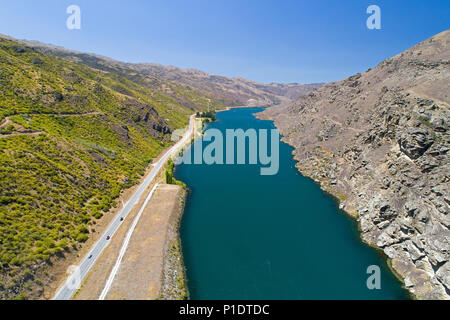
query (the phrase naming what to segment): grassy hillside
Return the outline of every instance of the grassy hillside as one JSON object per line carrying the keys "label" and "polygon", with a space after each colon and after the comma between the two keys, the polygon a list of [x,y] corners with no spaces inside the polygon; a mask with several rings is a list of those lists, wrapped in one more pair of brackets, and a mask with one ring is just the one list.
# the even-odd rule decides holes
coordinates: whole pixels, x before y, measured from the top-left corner
{"label": "grassy hillside", "polygon": [[0,269],[0,298],[36,297],[35,284],[42,283],[42,279],[38,279],[36,270],[61,257],[67,252],[78,248],[89,236],[98,220],[112,205],[122,190],[135,184],[144,172],[150,161],[170,143],[170,134],[173,129],[185,126],[194,110],[206,110],[209,106],[214,108],[220,105],[192,88],[162,80],[152,79],[134,72],[119,72],[90,66],[40,52],[10,39],[0,38]]}

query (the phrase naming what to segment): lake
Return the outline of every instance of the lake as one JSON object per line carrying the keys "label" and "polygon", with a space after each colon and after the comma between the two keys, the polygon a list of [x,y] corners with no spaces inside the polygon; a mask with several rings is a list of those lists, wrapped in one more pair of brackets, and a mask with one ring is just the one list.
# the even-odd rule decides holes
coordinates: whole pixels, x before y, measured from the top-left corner
{"label": "lake", "polygon": [[[322,191],[315,182],[299,173],[292,158],[292,147],[280,141],[279,150],[279,172],[275,175],[260,175],[260,165],[238,164],[233,165],[181,164],[176,166],[175,177],[185,183],[190,190],[180,228],[180,234],[188,284],[191,299],[408,299],[408,294],[388,268],[384,256],[376,250],[365,245],[360,239],[356,221],[345,215],[331,196]],[[209,123],[205,129],[214,128],[223,132],[227,129],[275,129],[273,122],[256,119],[253,114],[259,112],[262,108],[240,108],[217,113],[217,122]],[[381,289],[369,290],[366,283],[369,276],[366,269],[373,264],[379,266]]]}

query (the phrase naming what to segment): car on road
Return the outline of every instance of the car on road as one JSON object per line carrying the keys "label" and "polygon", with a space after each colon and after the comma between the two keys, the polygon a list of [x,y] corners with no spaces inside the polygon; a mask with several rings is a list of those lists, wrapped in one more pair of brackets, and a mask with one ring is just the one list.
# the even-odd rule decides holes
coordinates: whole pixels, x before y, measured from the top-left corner
{"label": "car on road", "polygon": [[120,221],[123,221],[125,219],[122,217],[121,216]]}
{"label": "car on road", "polygon": [[108,236],[107,235],[106,240],[110,240],[110,236]]}
{"label": "car on road", "polygon": [[91,259],[93,255],[91,255],[93,254],[89,255],[88,259]]}

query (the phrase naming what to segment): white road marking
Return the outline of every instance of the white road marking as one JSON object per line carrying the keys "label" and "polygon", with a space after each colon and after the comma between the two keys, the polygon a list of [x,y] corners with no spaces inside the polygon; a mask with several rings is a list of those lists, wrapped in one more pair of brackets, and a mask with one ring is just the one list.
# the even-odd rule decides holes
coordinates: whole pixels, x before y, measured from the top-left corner
{"label": "white road marking", "polygon": [[156,184],[150,192],[140,210],[134,220],[123,242],[119,255],[115,264],[111,272],[104,288],[98,300],[104,300],[106,297],[111,287],[115,277],[118,271],[123,257],[126,252],[129,242],[137,224],[143,212],[159,184]]}
{"label": "white road marking", "polygon": [[108,235],[111,239],[122,223],[122,218],[125,219],[133,208],[135,204],[139,202],[141,196],[145,191],[161,169],[168,158],[176,153],[179,148],[185,143],[189,142],[190,136],[194,133],[195,117],[193,114],[190,118],[189,129],[180,141],[179,141],[162,156],[160,160],[155,163],[154,167],[125,204],[122,209],[110,223],[100,239],[94,244],[88,254],[83,259],[78,267],[79,272],[74,283],[74,276],[69,276],[64,283],[58,290],[52,300],[69,300],[76,292],[79,288],[79,285],[75,286],[72,283],[80,284],[86,276],[101,254],[111,241],[105,239]]}

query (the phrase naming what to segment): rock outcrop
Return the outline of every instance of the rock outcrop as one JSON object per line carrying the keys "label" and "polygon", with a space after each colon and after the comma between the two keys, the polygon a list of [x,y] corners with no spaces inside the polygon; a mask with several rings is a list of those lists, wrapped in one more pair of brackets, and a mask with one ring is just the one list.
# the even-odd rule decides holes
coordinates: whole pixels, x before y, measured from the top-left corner
{"label": "rock outcrop", "polygon": [[359,220],[363,240],[371,245],[382,249],[389,258],[392,267],[404,282],[405,287],[419,299],[450,299],[450,251],[449,182],[450,164],[449,160],[450,136],[448,130],[450,115],[450,31],[447,30],[390,59],[385,60],[373,69],[338,82],[328,84],[292,102],[269,108],[260,116],[274,120],[285,141],[295,147],[294,156],[302,173],[320,183],[321,187],[339,199],[341,208]]}

